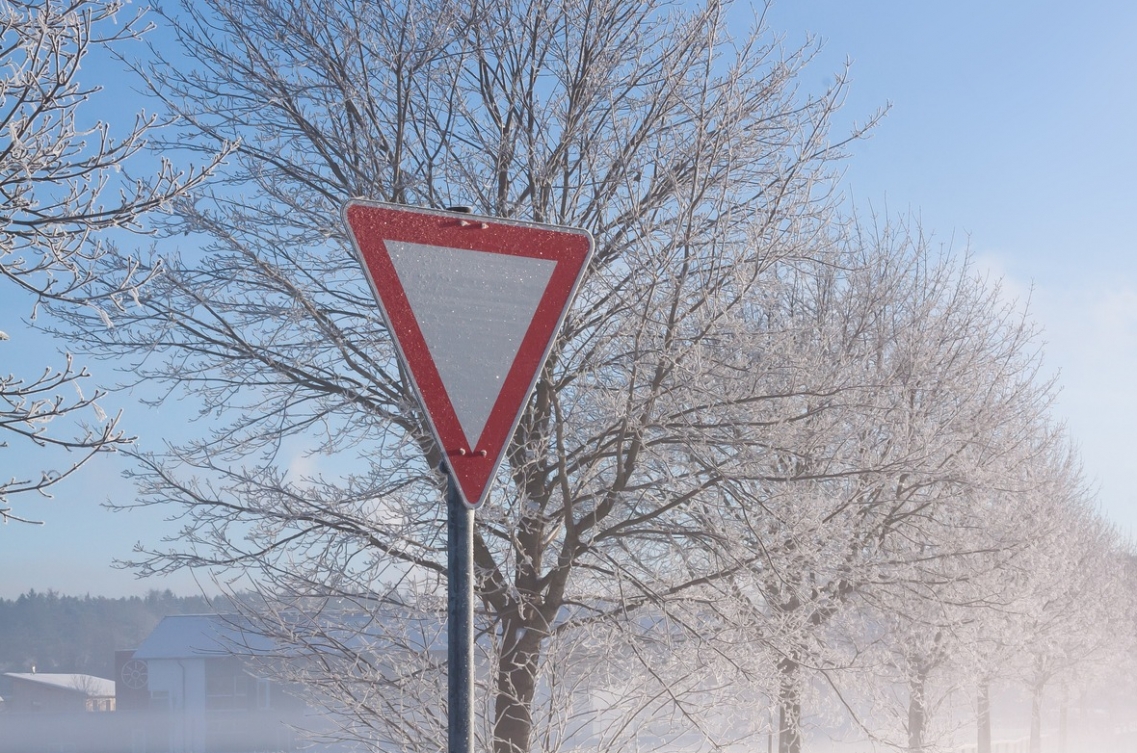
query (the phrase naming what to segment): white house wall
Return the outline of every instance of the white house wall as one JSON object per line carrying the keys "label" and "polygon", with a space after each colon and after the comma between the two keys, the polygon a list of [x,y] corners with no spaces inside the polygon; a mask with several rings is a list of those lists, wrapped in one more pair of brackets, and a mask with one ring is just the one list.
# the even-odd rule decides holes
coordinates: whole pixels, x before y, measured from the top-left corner
{"label": "white house wall", "polygon": [[154,707],[160,710],[163,693],[168,700],[168,708],[170,712],[170,753],[202,753],[205,749],[205,663],[203,659],[149,659],[148,664],[149,689]]}

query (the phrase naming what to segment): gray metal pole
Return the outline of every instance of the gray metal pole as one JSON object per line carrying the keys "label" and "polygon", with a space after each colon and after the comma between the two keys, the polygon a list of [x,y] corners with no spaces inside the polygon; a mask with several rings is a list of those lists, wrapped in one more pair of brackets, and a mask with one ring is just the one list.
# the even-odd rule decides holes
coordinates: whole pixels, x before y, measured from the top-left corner
{"label": "gray metal pole", "polygon": [[[448,542],[448,753],[473,753],[473,541],[474,511],[463,504],[456,479],[448,464],[444,463],[447,480]],[[472,210],[467,206],[453,206],[448,211],[469,214]]]}
{"label": "gray metal pole", "polygon": [[448,543],[448,753],[473,753],[473,541],[474,511],[463,503],[454,477],[448,466],[444,466],[447,477]]}

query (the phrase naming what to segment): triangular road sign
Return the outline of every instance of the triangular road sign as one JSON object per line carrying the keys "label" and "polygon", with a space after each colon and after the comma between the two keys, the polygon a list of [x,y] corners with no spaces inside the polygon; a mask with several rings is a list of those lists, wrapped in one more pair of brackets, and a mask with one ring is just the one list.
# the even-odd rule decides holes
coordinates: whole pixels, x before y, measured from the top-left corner
{"label": "triangular road sign", "polygon": [[465,503],[474,509],[482,504],[592,254],[593,242],[588,231],[375,202],[351,201],[342,209],[345,223],[438,443],[443,450]]}

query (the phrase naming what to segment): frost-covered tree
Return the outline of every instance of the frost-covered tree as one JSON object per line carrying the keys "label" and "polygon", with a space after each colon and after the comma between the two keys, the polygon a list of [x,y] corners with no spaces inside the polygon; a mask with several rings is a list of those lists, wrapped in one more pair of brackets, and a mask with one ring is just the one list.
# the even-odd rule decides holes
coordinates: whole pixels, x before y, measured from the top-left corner
{"label": "frost-covered tree", "polygon": [[[188,188],[197,178],[181,174],[165,160],[142,179],[131,179],[123,172],[142,147],[156,120],[142,115],[112,125],[93,116],[99,86],[80,78],[80,67],[91,52],[106,53],[144,31],[139,18],[120,14],[122,3],[112,0],[3,0],[0,4],[0,248],[0,294],[10,315],[24,302],[33,318],[41,308],[84,308],[109,326],[111,314],[128,302],[154,270],[142,270],[128,259],[112,276],[95,270],[98,261],[111,250],[98,232],[114,228],[140,229],[140,215],[162,206]],[[13,372],[7,358],[0,372],[0,449],[9,449],[12,442],[69,451],[55,471],[22,467],[0,482],[0,520],[28,520],[11,508],[13,496],[32,493],[48,494],[48,488],[76,470],[97,453],[129,443],[115,416],[106,416],[97,403],[104,393],[90,384],[90,374],[67,355],[60,365],[23,365]],[[0,342],[11,338],[0,330]]]}
{"label": "frost-covered tree", "polygon": [[977,753],[992,753],[991,687],[1013,676],[1029,637],[1022,630],[1021,613],[1039,588],[1062,588],[1061,583],[1051,580],[1050,573],[1038,570],[1032,552],[1054,540],[1056,529],[1072,509],[1081,506],[1086,496],[1077,456],[1061,426],[1039,425],[1034,439],[1023,445],[1018,462],[1008,470],[1004,482],[984,499],[984,538],[998,544],[981,553],[992,566],[974,575],[969,590],[973,597],[964,606],[977,606],[952,630],[956,645],[951,664],[952,676],[945,682],[974,695]]}
{"label": "frost-covered tree", "polygon": [[[183,126],[168,147],[206,153],[238,143],[233,162],[164,225],[188,250],[162,245],[163,271],[107,331],[94,310],[71,309],[78,338],[98,352],[130,355],[139,376],[200,407],[191,440],[135,457],[141,504],[168,504],[184,525],[169,542],[138,553],[143,574],[199,567],[259,590],[239,603],[247,618],[289,647],[284,673],[308,686],[341,723],[336,736],[408,751],[438,750],[444,737],[437,641],[445,563],[438,448],[434,447],[338,219],[343,202],[355,196],[438,207],[467,203],[480,213],[586,227],[597,240],[597,257],[510,447],[493,496],[478,516],[475,548],[484,706],[480,734],[495,753],[566,750],[580,744],[583,719],[607,751],[675,743],[718,748],[756,731],[720,724],[724,707],[775,707],[783,753],[799,751],[808,689],[866,669],[887,617],[927,615],[955,630],[965,619],[954,604],[993,563],[979,549],[1010,545],[982,531],[993,495],[1003,492],[1049,400],[1049,385],[1037,382],[1034,331],[962,262],[933,254],[919,236],[835,225],[829,200],[833,163],[842,150],[827,131],[845,83],[810,99],[795,88],[809,50],[787,51],[730,3],[522,2],[392,2],[237,0],[186,3],[167,17],[181,45],[159,48],[140,71]],[[99,260],[113,274],[149,274],[112,254]]]}
{"label": "frost-covered tree", "polygon": [[[952,592],[993,566],[983,554],[1012,545],[989,536],[984,500],[1008,482],[1008,473],[1049,405],[1050,387],[1037,378],[1038,347],[1027,319],[1000,301],[997,290],[975,279],[965,261],[933,253],[920,235],[888,228],[874,233],[850,234],[855,250],[834,258],[825,270],[812,270],[779,310],[798,318],[792,352],[740,352],[736,359],[767,362],[780,359],[781,383],[767,381],[765,389],[783,395],[782,407],[731,428],[736,438],[719,442],[699,461],[727,479],[713,491],[722,497],[713,527],[717,550],[735,564],[730,582],[751,613],[755,640],[777,658],[780,750],[789,753],[802,749],[802,693],[819,681],[834,685],[842,670],[865,670],[866,642],[898,615],[945,611]],[[935,660],[909,651],[913,689],[923,682]],[[912,709],[917,739],[925,712],[917,705]],[[753,405],[768,407],[774,403],[766,397]]]}
{"label": "frost-covered tree", "polygon": [[[1023,634],[1015,618],[1026,597],[1049,576],[1036,570],[1029,553],[1052,536],[1057,515],[1051,511],[1077,504],[1081,481],[1076,461],[1062,431],[1040,416],[1014,433],[1019,437],[980,483],[972,485],[942,513],[945,523],[925,545],[950,554],[925,577],[902,590],[891,591],[874,606],[879,620],[889,627],[877,648],[885,654],[884,684],[907,685],[900,725],[909,750],[935,749],[974,721],[981,726],[979,740],[990,741],[989,685],[1006,673],[1022,647]],[[968,698],[977,694],[975,715],[959,716],[959,698]]]}
{"label": "frost-covered tree", "polygon": [[1032,577],[1016,606],[1015,619],[1021,650],[1015,672],[1031,696],[1030,747],[1032,753],[1041,751],[1042,696],[1057,681],[1075,682],[1101,673],[1104,663],[1129,644],[1128,627],[1132,625],[1131,605],[1126,595],[1126,554],[1112,525],[1101,517],[1083,486],[1050,488],[1050,496],[1038,500],[1037,508],[1050,518],[1049,535],[1038,539],[1027,554]]}
{"label": "frost-covered tree", "polygon": [[[691,463],[692,448],[722,441],[744,419],[755,394],[722,386],[747,377],[723,345],[782,337],[760,317],[760,293],[774,269],[823,246],[832,165],[842,147],[828,136],[829,117],[842,98],[843,80],[811,99],[795,87],[809,51],[785,51],[746,10],[716,1],[697,6],[617,1],[349,3],[230,0],[187,3],[171,17],[182,48],[152,65],[152,88],[186,125],[175,144],[208,152],[239,141],[232,165],[169,225],[196,245],[179,256],[167,247],[163,274],[112,332],[85,325],[91,347],[146,357],[138,373],[199,404],[202,418],[194,440],[138,460],[143,504],[173,504],[185,525],[169,545],[141,554],[143,573],[198,566],[252,579],[263,591],[262,625],[311,650],[312,678],[345,721],[346,735],[408,749],[438,749],[437,716],[413,724],[377,711],[377,683],[415,693],[428,676],[393,676],[380,659],[318,621],[301,630],[290,615],[315,612],[317,602],[380,619],[384,609],[430,614],[445,568],[438,449],[433,446],[339,222],[340,204],[356,196],[430,206],[470,204],[476,212],[585,227],[597,238],[596,258],[512,444],[494,496],[478,516],[475,557],[489,672],[485,734],[497,753],[550,749],[558,742],[533,727],[551,645],[593,628],[625,649],[642,634],[639,614],[650,613],[695,640],[676,602],[724,574],[706,552],[700,510],[706,493],[724,482],[721,472]],[[322,471],[305,475],[289,464],[295,448],[311,450]]]}

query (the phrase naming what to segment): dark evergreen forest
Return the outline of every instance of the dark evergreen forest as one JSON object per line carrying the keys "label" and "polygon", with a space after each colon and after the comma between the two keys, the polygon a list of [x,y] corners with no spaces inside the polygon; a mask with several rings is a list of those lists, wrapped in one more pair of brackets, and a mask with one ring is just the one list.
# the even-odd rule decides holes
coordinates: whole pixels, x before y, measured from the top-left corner
{"label": "dark evergreen forest", "polygon": [[217,611],[211,601],[201,596],[180,597],[169,591],[151,591],[146,596],[120,598],[64,596],[52,591],[42,593],[31,590],[14,600],[0,599],[0,672],[29,672],[34,667],[37,672],[77,672],[112,679],[114,675],[114,651],[137,647],[163,616],[175,614],[206,613]]}

